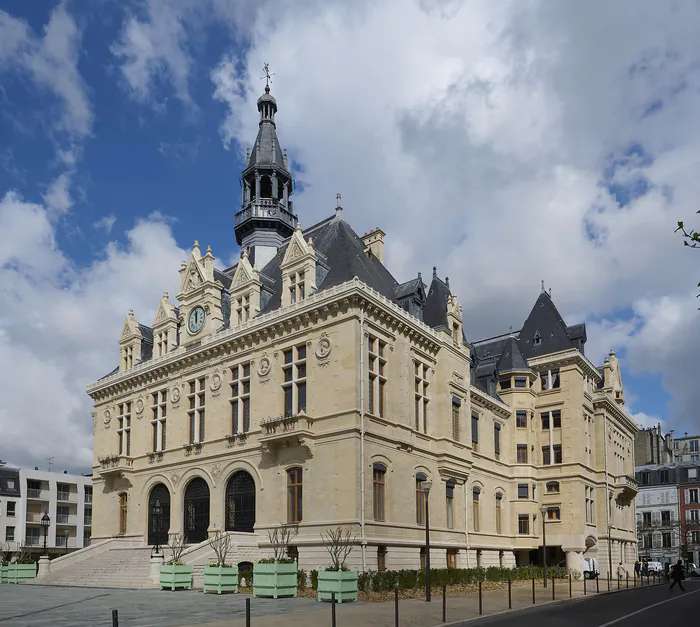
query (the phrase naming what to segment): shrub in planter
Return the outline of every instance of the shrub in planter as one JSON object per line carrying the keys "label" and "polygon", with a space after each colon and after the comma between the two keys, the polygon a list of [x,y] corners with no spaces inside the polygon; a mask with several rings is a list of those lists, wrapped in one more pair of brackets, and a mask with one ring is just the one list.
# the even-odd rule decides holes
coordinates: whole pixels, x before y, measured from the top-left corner
{"label": "shrub in planter", "polygon": [[217,561],[205,566],[204,571],[204,593],[215,592],[220,595],[225,592],[232,593],[238,593],[238,567],[226,564],[226,558],[231,548],[230,543],[231,538],[229,534],[218,530],[208,540],[210,546],[213,550],[216,556]]}
{"label": "shrub in planter", "polygon": [[324,570],[319,571],[317,575],[318,595],[318,601],[331,601],[334,593],[336,602],[341,603],[345,601],[357,601],[358,596],[358,574],[356,570],[348,570],[345,563],[356,541],[349,530],[344,531],[342,527],[323,532],[322,537],[324,545],[328,551],[331,559],[331,565]]}
{"label": "shrub in planter", "polygon": [[268,532],[268,538],[273,548],[274,558],[264,558],[255,563],[253,569],[253,596],[258,597],[296,597],[298,584],[297,563],[295,559],[285,557],[291,538],[296,535],[298,528],[294,525],[281,525]]}
{"label": "shrub in planter", "polygon": [[172,557],[170,561],[161,565],[160,572],[160,588],[173,590],[180,589],[191,589],[192,585],[192,566],[181,563],[180,558],[186,547],[186,540],[184,535],[180,534],[172,534],[169,540],[168,546],[172,552]]}

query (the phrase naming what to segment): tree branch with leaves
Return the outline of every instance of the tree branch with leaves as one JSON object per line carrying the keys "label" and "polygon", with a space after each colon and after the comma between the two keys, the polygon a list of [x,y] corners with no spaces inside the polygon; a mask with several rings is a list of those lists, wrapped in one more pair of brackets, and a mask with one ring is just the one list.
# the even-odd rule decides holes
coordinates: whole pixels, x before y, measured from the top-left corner
{"label": "tree branch with leaves", "polygon": [[331,558],[331,566],[326,570],[335,571],[347,570],[345,563],[356,542],[356,538],[352,534],[350,529],[345,529],[340,526],[336,528],[327,530],[321,533],[323,543]]}
{"label": "tree branch with leaves", "polygon": [[[692,248],[700,249],[700,231],[691,229],[690,231],[686,230],[683,221],[678,221],[677,229],[673,232],[680,232],[685,246]],[[700,291],[700,283],[697,284]],[[700,298],[700,293],[696,296]],[[700,214],[700,210],[696,213]]]}

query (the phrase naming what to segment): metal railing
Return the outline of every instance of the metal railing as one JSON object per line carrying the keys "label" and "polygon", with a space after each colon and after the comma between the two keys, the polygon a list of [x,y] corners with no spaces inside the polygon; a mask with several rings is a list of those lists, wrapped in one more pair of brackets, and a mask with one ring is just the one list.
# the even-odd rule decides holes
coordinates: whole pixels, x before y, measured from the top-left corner
{"label": "metal railing", "polygon": [[[42,490],[40,489],[32,488],[28,488],[27,491],[27,497],[29,498],[38,499],[42,499]],[[44,499],[47,500],[49,499]]]}
{"label": "metal railing", "polygon": [[57,493],[57,500],[63,502],[67,502],[71,501],[71,492],[60,491],[58,492]]}
{"label": "metal railing", "polygon": [[84,502],[87,504],[91,504],[93,501],[93,497],[92,493],[85,493],[85,498]]}
{"label": "metal railing", "polygon": [[84,525],[87,526],[91,526],[92,518],[91,516],[85,516],[84,519]]}

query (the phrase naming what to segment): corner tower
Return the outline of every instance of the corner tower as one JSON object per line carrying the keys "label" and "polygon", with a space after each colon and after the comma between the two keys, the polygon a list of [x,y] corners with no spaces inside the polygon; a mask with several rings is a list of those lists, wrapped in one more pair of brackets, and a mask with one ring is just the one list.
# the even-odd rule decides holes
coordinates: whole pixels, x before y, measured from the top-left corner
{"label": "corner tower", "polygon": [[249,261],[261,269],[273,258],[283,241],[292,235],[298,220],[293,211],[293,203],[289,198],[293,191],[293,180],[289,171],[286,152],[281,150],[276,132],[275,117],[277,110],[276,100],[270,93],[268,68],[265,64],[265,71],[268,82],[265,88],[265,93],[257,100],[257,107],[260,114],[259,131],[252,151],[248,151],[246,168],[242,174],[242,186],[241,209],[235,216],[235,231],[237,244],[248,249]]}

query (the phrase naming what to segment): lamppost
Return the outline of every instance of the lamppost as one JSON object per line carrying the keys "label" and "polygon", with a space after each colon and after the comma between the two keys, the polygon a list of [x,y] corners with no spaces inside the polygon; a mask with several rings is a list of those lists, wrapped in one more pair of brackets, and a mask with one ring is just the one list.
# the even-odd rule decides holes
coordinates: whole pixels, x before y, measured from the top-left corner
{"label": "lamppost", "polygon": [[152,510],[153,522],[154,528],[155,544],[152,550],[151,555],[157,555],[161,553],[162,549],[160,545],[160,527],[162,510],[159,499],[157,499]]}
{"label": "lamppost", "polygon": [[546,518],[547,508],[543,506],[540,509],[542,519],[543,537],[543,564],[544,568],[543,573],[544,587],[547,588],[547,567],[546,544]]}
{"label": "lamppost", "polygon": [[65,553],[63,554],[67,554],[68,552],[68,543],[69,533],[70,533],[69,529],[67,529],[64,531],[65,541]]}
{"label": "lamppost", "polygon": [[46,511],[41,520],[41,524],[43,528],[44,532],[44,540],[43,551],[44,555],[47,555],[47,536],[48,530],[50,523],[50,518]]}
{"label": "lamppost", "polygon": [[608,534],[608,543],[609,565],[609,575],[608,579],[611,580],[612,576],[612,540],[611,536],[612,530],[612,525],[608,524],[607,528]]}
{"label": "lamppost", "polygon": [[421,487],[425,495],[425,514],[426,536],[425,562],[426,568],[426,602],[431,602],[430,570],[430,548],[429,525],[429,493],[432,485],[432,481],[421,481]]}

